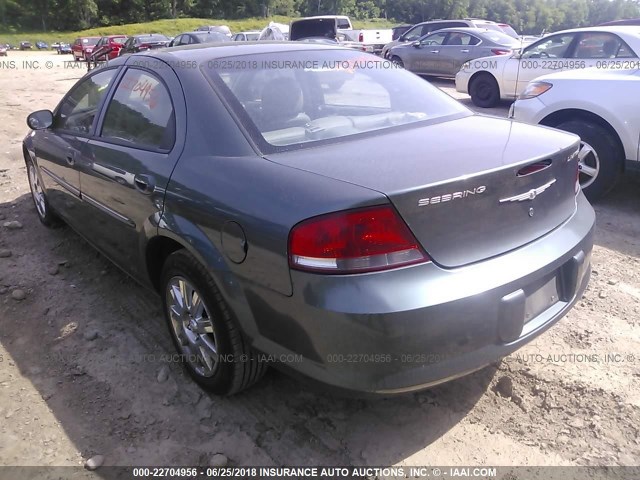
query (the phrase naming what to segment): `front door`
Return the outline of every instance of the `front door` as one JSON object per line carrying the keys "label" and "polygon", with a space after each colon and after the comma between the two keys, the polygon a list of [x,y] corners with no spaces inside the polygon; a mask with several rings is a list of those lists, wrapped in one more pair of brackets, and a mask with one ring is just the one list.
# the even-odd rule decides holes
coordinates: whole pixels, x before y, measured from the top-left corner
{"label": "front door", "polygon": [[54,121],[51,128],[37,132],[33,139],[34,150],[41,173],[48,200],[52,208],[70,224],[78,221],[79,204],[81,189],[79,172],[87,162],[87,142],[92,130],[98,109],[115,74],[115,68],[100,71],[82,80],[67,94],[54,113]]}

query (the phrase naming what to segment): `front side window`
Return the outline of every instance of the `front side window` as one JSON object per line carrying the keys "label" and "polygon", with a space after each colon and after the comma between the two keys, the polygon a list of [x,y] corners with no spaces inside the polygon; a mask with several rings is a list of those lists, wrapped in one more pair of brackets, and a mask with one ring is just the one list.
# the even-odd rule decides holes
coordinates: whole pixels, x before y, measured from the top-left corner
{"label": "front side window", "polygon": [[267,55],[247,55],[231,58],[228,64],[232,65],[240,62],[252,65],[250,69],[210,68],[211,62],[203,62],[202,69],[218,87],[249,131],[265,151],[274,151],[334,140],[339,138],[392,128],[401,128],[422,122],[440,120],[446,117],[469,114],[467,109],[447,95],[415,75],[397,67],[393,63],[351,51],[331,50],[331,57],[326,52],[314,50],[274,53]]}
{"label": "front side window", "polygon": [[426,46],[434,46],[443,45],[448,34],[445,32],[441,33],[435,33],[424,38],[420,40],[421,45]]}
{"label": "front side window", "polygon": [[565,58],[568,52],[568,50],[574,38],[575,34],[561,34],[551,36],[525,49],[522,58]]}
{"label": "front side window", "polygon": [[154,75],[139,69],[129,69],[126,73],[117,87],[115,93],[108,106],[102,127],[101,136],[105,139],[128,143],[138,147],[165,150],[170,150],[173,146],[175,135],[175,116],[170,96],[164,84]]}
{"label": "front side window", "polygon": [[55,116],[53,125],[54,129],[66,130],[82,134],[88,134],[90,131],[99,106],[115,74],[115,69],[110,69],[98,73],[82,81],[65,99],[61,104]]}

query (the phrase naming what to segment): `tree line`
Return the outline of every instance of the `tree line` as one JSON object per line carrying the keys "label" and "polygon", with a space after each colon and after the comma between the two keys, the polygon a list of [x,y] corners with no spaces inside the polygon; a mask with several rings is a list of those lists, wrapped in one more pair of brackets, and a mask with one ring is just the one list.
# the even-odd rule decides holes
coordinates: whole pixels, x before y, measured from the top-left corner
{"label": "tree line", "polygon": [[235,19],[254,17],[267,17],[272,15],[301,16],[324,14],[343,14],[359,20],[384,19],[398,23],[415,23],[432,19],[474,17],[509,23],[522,34],[538,34],[542,32],[592,25],[621,18],[640,18],[640,0],[0,0],[0,28],[6,31],[15,30],[68,31],[103,26],[142,22],[160,19],[186,17]]}

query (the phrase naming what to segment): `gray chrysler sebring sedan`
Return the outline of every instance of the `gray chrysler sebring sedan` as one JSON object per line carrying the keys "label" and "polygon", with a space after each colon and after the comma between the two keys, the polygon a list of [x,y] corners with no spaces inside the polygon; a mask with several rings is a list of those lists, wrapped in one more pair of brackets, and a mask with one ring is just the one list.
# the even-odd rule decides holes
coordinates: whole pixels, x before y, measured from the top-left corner
{"label": "gray chrysler sebring sedan", "polygon": [[159,292],[170,333],[188,371],[199,384],[219,394],[234,394],[258,380],[269,364],[340,389],[370,394],[391,394],[421,389],[470,373],[514,351],[550,327],[568,312],[588,284],[595,215],[577,184],[579,138],[559,131],[475,114],[422,79],[372,55],[328,45],[285,43],[238,44],[170,48],[122,57],[86,74],[51,112],[43,109],[28,116],[29,133],[24,141],[24,155],[36,211],[44,226],[66,223],[131,276]]}

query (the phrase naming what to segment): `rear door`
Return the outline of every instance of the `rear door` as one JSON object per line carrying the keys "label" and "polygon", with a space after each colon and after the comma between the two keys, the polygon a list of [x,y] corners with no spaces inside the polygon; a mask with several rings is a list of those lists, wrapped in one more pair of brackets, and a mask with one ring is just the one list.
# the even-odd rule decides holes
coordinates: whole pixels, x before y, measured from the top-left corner
{"label": "rear door", "polygon": [[440,58],[438,64],[438,73],[447,76],[455,76],[465,62],[476,57],[476,53],[477,45],[481,43],[479,38],[464,32],[450,32],[445,42],[440,49]]}
{"label": "rear door", "polygon": [[155,231],[162,209],[166,185],[183,148],[186,119],[186,111],[182,90],[176,75],[168,66],[154,70],[131,66],[121,75],[111,97],[102,112],[96,135],[88,144],[92,167],[81,173],[82,199],[93,208],[94,215],[88,220],[87,237],[109,257],[133,276],[141,276],[144,263],[141,252],[144,237]]}

